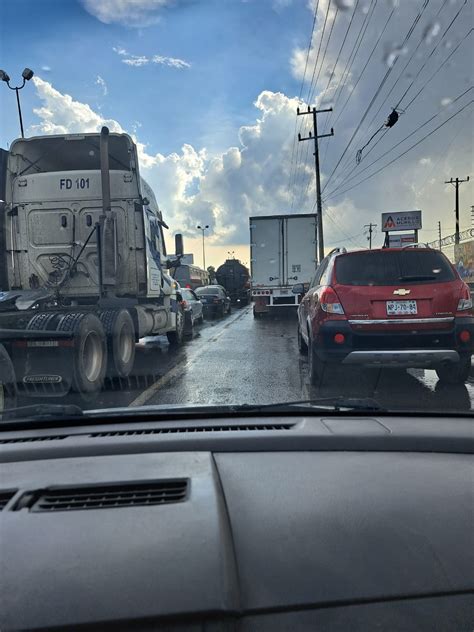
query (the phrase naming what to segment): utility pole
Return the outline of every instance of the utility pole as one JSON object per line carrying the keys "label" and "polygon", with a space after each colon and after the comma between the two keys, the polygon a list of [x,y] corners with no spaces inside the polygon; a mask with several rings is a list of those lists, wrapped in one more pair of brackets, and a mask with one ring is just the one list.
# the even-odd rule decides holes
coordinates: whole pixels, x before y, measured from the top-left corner
{"label": "utility pole", "polygon": [[315,170],[316,176],[316,193],[317,215],[318,249],[319,263],[324,259],[324,244],[323,231],[322,208],[321,196],[320,173],[319,152],[318,139],[335,135],[332,127],[331,129],[331,133],[318,136],[317,119],[317,113],[332,112],[332,108],[318,110],[314,107],[312,108],[308,105],[307,111],[300,112],[300,108],[297,108],[297,116],[312,114],[313,118],[313,130],[314,134],[310,131],[308,137],[302,138],[300,132],[298,135],[298,141],[300,142],[310,140],[314,141]]}
{"label": "utility pole", "polygon": [[369,248],[371,251],[372,247],[372,234],[377,225],[371,222],[368,225],[364,225],[364,228],[368,228],[369,236],[368,238],[369,242]]}
{"label": "utility pole", "polygon": [[438,227],[439,245],[439,250],[441,250],[442,230],[441,232],[441,221],[438,221]]}
{"label": "utility pole", "polygon": [[451,177],[450,181],[445,181],[445,184],[452,184],[455,188],[455,216],[456,220],[455,239],[455,244],[459,244],[460,239],[459,236],[460,232],[459,219],[459,184],[469,181],[469,175],[463,180],[456,177],[454,181],[452,177]]}
{"label": "utility pole", "polygon": [[202,233],[202,243],[203,263],[203,269],[206,270],[205,253],[205,229],[209,229],[209,225],[205,225],[205,226],[198,225],[197,228],[198,229],[203,232]]}

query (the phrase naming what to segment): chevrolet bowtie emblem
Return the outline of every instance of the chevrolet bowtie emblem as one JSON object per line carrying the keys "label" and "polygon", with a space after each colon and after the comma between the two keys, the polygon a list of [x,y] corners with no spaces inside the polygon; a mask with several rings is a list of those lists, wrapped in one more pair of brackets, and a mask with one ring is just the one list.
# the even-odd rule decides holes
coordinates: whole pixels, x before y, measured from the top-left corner
{"label": "chevrolet bowtie emblem", "polygon": [[393,293],[394,295],[405,296],[411,293],[409,289],[399,288],[401,289],[394,290]]}

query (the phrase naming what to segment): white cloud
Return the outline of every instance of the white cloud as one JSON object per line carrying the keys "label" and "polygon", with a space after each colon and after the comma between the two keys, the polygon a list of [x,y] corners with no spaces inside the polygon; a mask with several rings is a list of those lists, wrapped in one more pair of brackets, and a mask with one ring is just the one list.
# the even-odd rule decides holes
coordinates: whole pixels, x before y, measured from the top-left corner
{"label": "white cloud", "polygon": [[[138,149],[141,173],[154,189],[167,221],[174,231],[195,237],[195,226],[202,222],[211,225],[210,241],[216,244],[248,244],[248,217],[252,215],[294,212],[310,212],[315,198],[313,162],[310,150],[304,180],[300,169],[295,201],[292,206],[292,191],[288,187],[291,163],[295,114],[298,100],[277,92],[262,91],[255,101],[256,115],[253,123],[240,128],[237,144],[211,156],[205,148],[197,148],[186,142],[179,151],[165,155],[159,152],[154,154],[135,136],[139,125],[135,121],[131,130]],[[436,225],[439,218],[449,227],[453,201],[451,187],[443,192],[442,181],[451,174],[464,173],[466,164],[473,164],[468,135],[460,147],[460,138],[440,154],[443,140],[433,135],[433,141],[412,153],[353,193],[327,201],[325,215],[325,242],[327,247],[345,240],[346,247],[366,246],[361,227],[371,221],[378,223],[382,209],[422,208],[426,211],[424,222],[429,231]],[[39,134],[97,132],[106,124],[112,132],[125,132],[119,121],[104,118],[88,105],[58,91],[50,83],[34,76],[33,81],[42,106],[33,110],[40,121],[28,131]],[[467,200],[473,188],[466,185],[464,195]],[[470,129],[469,120],[465,120],[463,124],[462,129]],[[454,130],[447,128],[446,133],[450,139]],[[431,179],[437,175],[436,183]]]}
{"label": "white cloud", "polygon": [[129,54],[126,49],[120,46],[116,47],[113,47],[112,50],[121,56],[125,56],[129,55]]}
{"label": "white cloud", "polygon": [[162,65],[178,69],[190,68],[191,64],[188,62],[179,58],[169,57],[170,56],[154,55],[151,58],[143,55],[135,55],[130,53],[125,49],[121,47],[113,47],[113,51],[122,57],[122,62],[129,66],[135,67],[139,67],[150,64]]}
{"label": "white cloud", "polygon": [[140,67],[141,66],[146,65],[150,62],[149,58],[148,58],[144,56],[133,56],[129,58],[122,59],[122,62],[130,66]]}
{"label": "white cloud", "polygon": [[175,4],[175,0],[81,0],[83,7],[92,15],[105,24],[111,24],[115,23],[131,27],[145,27],[157,23],[160,19],[160,12],[162,9]]}
{"label": "white cloud", "polygon": [[108,88],[106,83],[104,79],[99,75],[98,74],[95,83],[97,85],[101,87],[103,96],[107,96],[108,92]]}
{"label": "white cloud", "polygon": [[41,70],[44,72],[51,72],[51,67],[47,65],[43,65],[42,67],[41,65]]}
{"label": "white cloud", "polygon": [[160,64],[180,69],[185,68],[190,68],[191,64],[181,59],[177,58],[155,55],[151,61],[156,64]]}

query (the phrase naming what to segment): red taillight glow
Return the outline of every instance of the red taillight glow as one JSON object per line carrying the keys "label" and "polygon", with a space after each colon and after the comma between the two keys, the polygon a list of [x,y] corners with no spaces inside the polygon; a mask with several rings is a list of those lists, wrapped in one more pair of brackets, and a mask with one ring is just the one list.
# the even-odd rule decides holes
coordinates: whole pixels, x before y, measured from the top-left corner
{"label": "red taillight glow", "polygon": [[470,332],[466,330],[462,330],[459,335],[459,339],[464,343],[468,343],[470,341],[471,335],[470,337]]}
{"label": "red taillight glow", "polygon": [[340,333],[338,333],[334,335],[334,342],[337,344],[342,344],[345,342],[345,338],[344,334]]}
{"label": "red taillight glow", "polygon": [[463,284],[461,295],[458,302],[457,311],[464,311],[472,309],[472,300],[469,287],[467,284]]}
{"label": "red taillight glow", "polygon": [[319,300],[320,305],[322,310],[327,313],[340,315],[344,315],[344,310],[334,289],[330,287],[327,287],[322,290]]}

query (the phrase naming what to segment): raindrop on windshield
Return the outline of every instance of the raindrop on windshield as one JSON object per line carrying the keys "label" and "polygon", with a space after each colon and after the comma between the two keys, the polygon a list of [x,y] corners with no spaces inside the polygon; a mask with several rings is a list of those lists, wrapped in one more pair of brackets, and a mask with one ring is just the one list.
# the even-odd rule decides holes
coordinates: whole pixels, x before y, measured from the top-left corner
{"label": "raindrop on windshield", "polygon": [[425,43],[429,45],[438,34],[441,28],[439,22],[430,22],[426,27],[423,33],[423,39]]}
{"label": "raindrop on windshield", "polygon": [[338,9],[342,11],[346,10],[353,7],[354,5],[354,0],[335,0],[335,4],[337,8]]}
{"label": "raindrop on windshield", "polygon": [[441,104],[442,106],[446,106],[452,103],[452,99],[448,97],[441,99]]}
{"label": "raindrop on windshield", "polygon": [[400,55],[405,55],[407,51],[407,48],[399,44],[388,44],[386,48],[383,60],[386,65],[390,68],[393,66]]}

